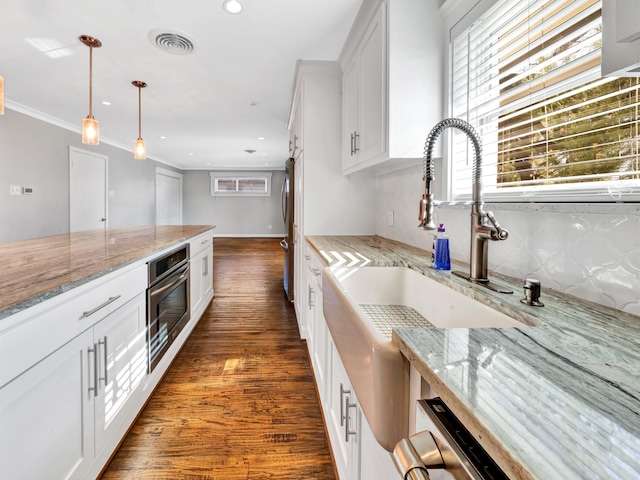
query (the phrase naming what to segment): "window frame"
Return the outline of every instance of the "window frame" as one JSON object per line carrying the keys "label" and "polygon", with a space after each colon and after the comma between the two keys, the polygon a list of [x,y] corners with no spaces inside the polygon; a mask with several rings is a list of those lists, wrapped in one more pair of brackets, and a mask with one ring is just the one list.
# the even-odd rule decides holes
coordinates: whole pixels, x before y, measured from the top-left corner
{"label": "window frame", "polygon": [[[215,197],[220,196],[241,196],[256,197],[271,196],[272,172],[258,171],[235,172],[225,171],[210,171],[210,194]],[[265,183],[265,191],[255,191],[241,190],[239,187],[241,180],[263,180]],[[236,190],[218,190],[218,183],[222,180],[228,181],[233,180],[236,182]]]}
{"label": "window frame", "polygon": [[[519,186],[492,190],[483,185],[483,196],[485,201],[495,203],[629,203],[640,202],[640,180],[626,180],[624,181],[604,181],[587,184],[581,182],[552,185]],[[455,38],[466,30],[500,0],[482,0],[475,2],[460,0],[447,0],[441,10],[445,21],[447,37],[443,39],[447,49],[446,62],[446,91],[445,111],[449,112],[449,116],[453,116],[453,102],[454,92],[453,88],[454,70],[453,47]],[[443,144],[443,151],[446,160],[443,164],[443,180],[444,200],[441,205],[454,204],[471,201],[471,193],[456,193],[453,148],[453,133],[450,129],[443,133],[440,140]],[[468,162],[472,157],[472,145],[468,143]],[[464,12],[460,18],[460,11]]]}

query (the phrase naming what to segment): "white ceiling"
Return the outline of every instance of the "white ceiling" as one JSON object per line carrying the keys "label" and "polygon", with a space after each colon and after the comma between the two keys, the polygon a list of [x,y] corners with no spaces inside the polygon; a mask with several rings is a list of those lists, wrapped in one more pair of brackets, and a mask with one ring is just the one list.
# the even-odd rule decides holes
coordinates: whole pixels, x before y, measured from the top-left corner
{"label": "white ceiling", "polygon": [[[50,117],[79,131],[81,119],[88,115],[89,49],[77,39],[82,33],[98,38],[103,46],[93,50],[93,114],[100,123],[101,141],[131,150],[138,133],[138,90],[130,82],[141,79],[149,85],[142,92],[142,136],[147,143],[148,157],[184,169],[247,168],[282,168],[288,153],[287,119],[296,60],[336,60],[362,0],[242,0],[244,11],[236,16],[222,10],[222,0],[3,0],[0,33],[0,73],[5,79],[6,116],[14,110]],[[157,49],[149,39],[149,33],[157,29],[182,33],[195,42],[195,51],[189,55],[176,55]]]}

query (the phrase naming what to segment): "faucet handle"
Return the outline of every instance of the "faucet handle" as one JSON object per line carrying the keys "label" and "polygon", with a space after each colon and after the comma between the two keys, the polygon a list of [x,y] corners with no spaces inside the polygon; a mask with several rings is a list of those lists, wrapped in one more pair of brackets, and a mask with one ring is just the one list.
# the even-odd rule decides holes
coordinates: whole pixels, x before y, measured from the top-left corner
{"label": "faucet handle", "polygon": [[486,211],[486,215],[489,220],[494,228],[491,232],[491,236],[492,240],[506,240],[508,237],[508,231],[500,226],[497,221],[495,217],[491,211]]}

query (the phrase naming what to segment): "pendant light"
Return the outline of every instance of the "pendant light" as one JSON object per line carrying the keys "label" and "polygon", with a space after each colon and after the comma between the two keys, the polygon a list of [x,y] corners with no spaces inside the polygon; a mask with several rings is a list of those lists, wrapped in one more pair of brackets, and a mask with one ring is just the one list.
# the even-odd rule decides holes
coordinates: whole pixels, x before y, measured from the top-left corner
{"label": "pendant light", "polygon": [[92,116],[92,54],[93,48],[98,48],[102,46],[102,44],[99,39],[85,35],[79,37],[81,42],[88,46],[90,50],[89,73],[89,113],[87,117],[82,120],[82,143],[89,145],[99,145],[99,122]]}
{"label": "pendant light", "polygon": [[0,76],[0,115],[4,115],[4,80],[2,76]]}
{"label": "pendant light", "polygon": [[131,83],[138,88],[138,137],[134,143],[134,159],[142,160],[146,159],[146,145],[144,141],[141,136],[141,89],[146,87],[147,85],[145,82],[136,80]]}

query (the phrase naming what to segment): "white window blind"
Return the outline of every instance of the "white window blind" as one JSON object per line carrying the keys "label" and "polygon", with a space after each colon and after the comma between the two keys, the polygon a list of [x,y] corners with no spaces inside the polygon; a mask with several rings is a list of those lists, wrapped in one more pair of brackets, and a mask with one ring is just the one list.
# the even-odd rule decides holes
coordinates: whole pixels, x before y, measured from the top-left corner
{"label": "white window blind", "polygon": [[[466,120],[477,129],[483,140],[483,184],[485,194],[492,199],[574,200],[581,195],[592,200],[619,200],[621,195],[640,193],[640,163],[638,154],[640,89],[637,78],[600,78],[601,2],[597,0],[501,0],[452,41],[452,115]],[[451,145],[453,199],[466,198],[471,192],[471,148],[464,134],[454,131]]]}
{"label": "white window blind", "polygon": [[246,195],[267,196],[271,194],[271,172],[249,173],[241,174],[226,172],[210,172],[211,180],[211,195]]}

